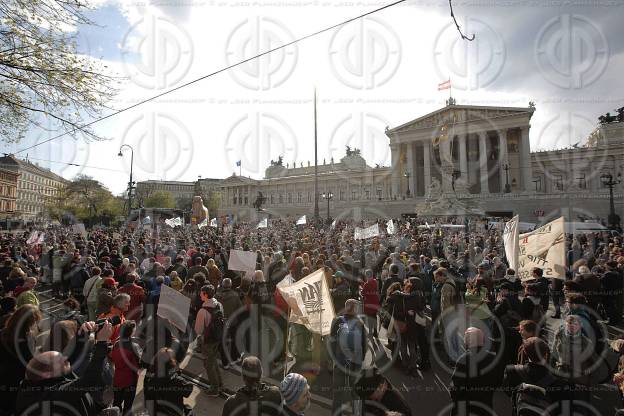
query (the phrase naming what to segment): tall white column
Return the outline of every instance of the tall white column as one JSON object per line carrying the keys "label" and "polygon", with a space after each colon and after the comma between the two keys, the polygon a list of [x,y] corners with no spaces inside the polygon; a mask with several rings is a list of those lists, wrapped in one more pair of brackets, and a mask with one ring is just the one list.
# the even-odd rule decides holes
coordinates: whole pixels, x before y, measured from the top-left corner
{"label": "tall white column", "polygon": [[459,158],[461,177],[465,182],[467,186],[468,183],[468,172],[467,149],[467,143],[468,135],[459,135]]}
{"label": "tall white column", "polygon": [[533,189],[531,187],[532,177],[532,170],[530,152],[529,125],[521,128],[521,168],[523,183],[523,189],[529,192]]}
{"label": "tall white column", "polygon": [[[399,197],[400,169],[400,145],[392,145],[391,148],[392,170],[392,197]],[[349,193],[349,199],[352,197]]]}
{"label": "tall white column", "polygon": [[430,140],[425,140],[422,142],[423,146],[423,150],[424,172],[424,189],[425,195],[427,195],[427,191],[431,183],[431,157],[430,144]]}
{"label": "tall white column", "polygon": [[407,143],[407,165],[406,170],[410,176],[408,182],[409,182],[410,196],[412,196],[416,190],[415,183],[415,176],[416,178],[415,172],[414,165],[415,167],[414,160],[414,143]]}
{"label": "tall white column", "polygon": [[506,181],[506,176],[505,165],[508,164],[507,139],[507,129],[503,129],[498,131],[499,143],[499,166],[500,176],[501,192],[504,192]]}
{"label": "tall white column", "polygon": [[485,194],[489,193],[488,176],[487,155],[486,132],[479,132],[479,157],[480,165],[479,167],[481,187],[481,194]]}

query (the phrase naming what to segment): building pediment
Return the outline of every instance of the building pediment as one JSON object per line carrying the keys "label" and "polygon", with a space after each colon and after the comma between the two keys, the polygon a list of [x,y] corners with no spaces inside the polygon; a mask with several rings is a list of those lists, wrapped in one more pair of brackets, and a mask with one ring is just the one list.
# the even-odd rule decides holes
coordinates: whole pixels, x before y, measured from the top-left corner
{"label": "building pediment", "polygon": [[253,179],[241,176],[233,175],[222,181],[222,185],[225,186],[246,185],[252,185],[257,184],[257,181]]}
{"label": "building pediment", "polygon": [[429,129],[435,129],[444,125],[498,119],[506,117],[533,115],[534,107],[521,108],[513,107],[498,107],[472,106],[452,105],[440,109],[394,128],[386,131],[387,136],[408,132]]}

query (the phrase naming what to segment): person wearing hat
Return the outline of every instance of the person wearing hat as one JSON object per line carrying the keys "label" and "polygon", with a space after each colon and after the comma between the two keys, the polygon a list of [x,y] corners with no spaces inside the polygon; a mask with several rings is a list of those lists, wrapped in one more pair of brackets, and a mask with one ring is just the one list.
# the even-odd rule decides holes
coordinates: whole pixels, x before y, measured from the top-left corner
{"label": "person wearing hat", "polygon": [[113,303],[113,299],[117,293],[117,288],[118,284],[112,276],[114,272],[110,269],[105,269],[102,273],[102,284],[98,292],[97,297],[97,307],[96,314],[97,316],[108,313]]}
{"label": "person wearing hat", "polygon": [[283,414],[286,416],[304,416],[305,412],[311,405],[311,399],[310,388],[306,378],[300,374],[296,373],[290,373],[284,378],[280,384],[280,391],[283,402]]}
{"label": "person wearing hat", "polygon": [[332,275],[333,279],[333,286],[330,292],[332,299],[336,314],[340,314],[342,312],[340,309],[345,303],[346,300],[350,298],[350,288],[349,283],[345,277],[344,273],[339,270]]}
{"label": "person wearing hat", "polygon": [[377,416],[384,416],[391,412],[395,412],[407,416],[411,416],[412,412],[410,407],[406,400],[400,392],[394,388],[390,382],[373,367],[362,371],[354,386],[354,390],[356,394],[363,402],[362,407],[362,414]]}
{"label": "person wearing hat", "polygon": [[248,356],[243,359],[241,366],[241,370],[244,386],[238,389],[238,391],[227,399],[223,407],[222,416],[240,416],[253,414],[271,416],[281,416],[282,412],[282,396],[278,387],[265,384],[261,381],[263,374],[262,364],[258,358],[254,356]]}

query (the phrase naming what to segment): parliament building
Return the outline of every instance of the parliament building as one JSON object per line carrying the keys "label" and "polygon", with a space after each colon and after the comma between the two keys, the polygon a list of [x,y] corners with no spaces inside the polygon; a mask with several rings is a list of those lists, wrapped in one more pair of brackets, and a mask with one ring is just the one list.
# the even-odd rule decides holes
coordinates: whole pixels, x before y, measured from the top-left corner
{"label": "parliament building", "polygon": [[[521,220],[537,223],[564,215],[572,221],[580,221],[589,219],[606,221],[610,211],[610,189],[605,178],[610,177],[613,188],[615,211],[621,217],[623,184],[619,182],[624,160],[624,116],[601,118],[601,123],[580,146],[551,151],[532,152],[530,147],[531,119],[536,109],[531,102],[528,107],[501,107],[458,105],[451,98],[445,107],[396,127],[386,130],[392,157],[391,167],[369,167],[358,149],[347,148],[345,156],[338,161],[331,160],[318,165],[319,214],[327,218],[328,198],[330,217],[337,218],[398,217],[403,215],[444,216],[482,215],[496,217],[520,214]],[[221,181],[221,201],[219,215],[233,214],[242,219],[257,219],[259,215],[282,216],[314,215],[314,166],[284,166],[281,157],[265,170],[265,179],[258,180],[234,175]]]}

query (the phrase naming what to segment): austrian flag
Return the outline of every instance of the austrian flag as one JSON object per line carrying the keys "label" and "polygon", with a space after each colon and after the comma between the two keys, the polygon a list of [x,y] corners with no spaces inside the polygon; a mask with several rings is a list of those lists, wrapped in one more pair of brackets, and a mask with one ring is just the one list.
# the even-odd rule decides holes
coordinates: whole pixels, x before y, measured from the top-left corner
{"label": "austrian flag", "polygon": [[450,79],[448,80],[443,82],[438,85],[438,89],[439,91],[451,88],[451,81]]}

